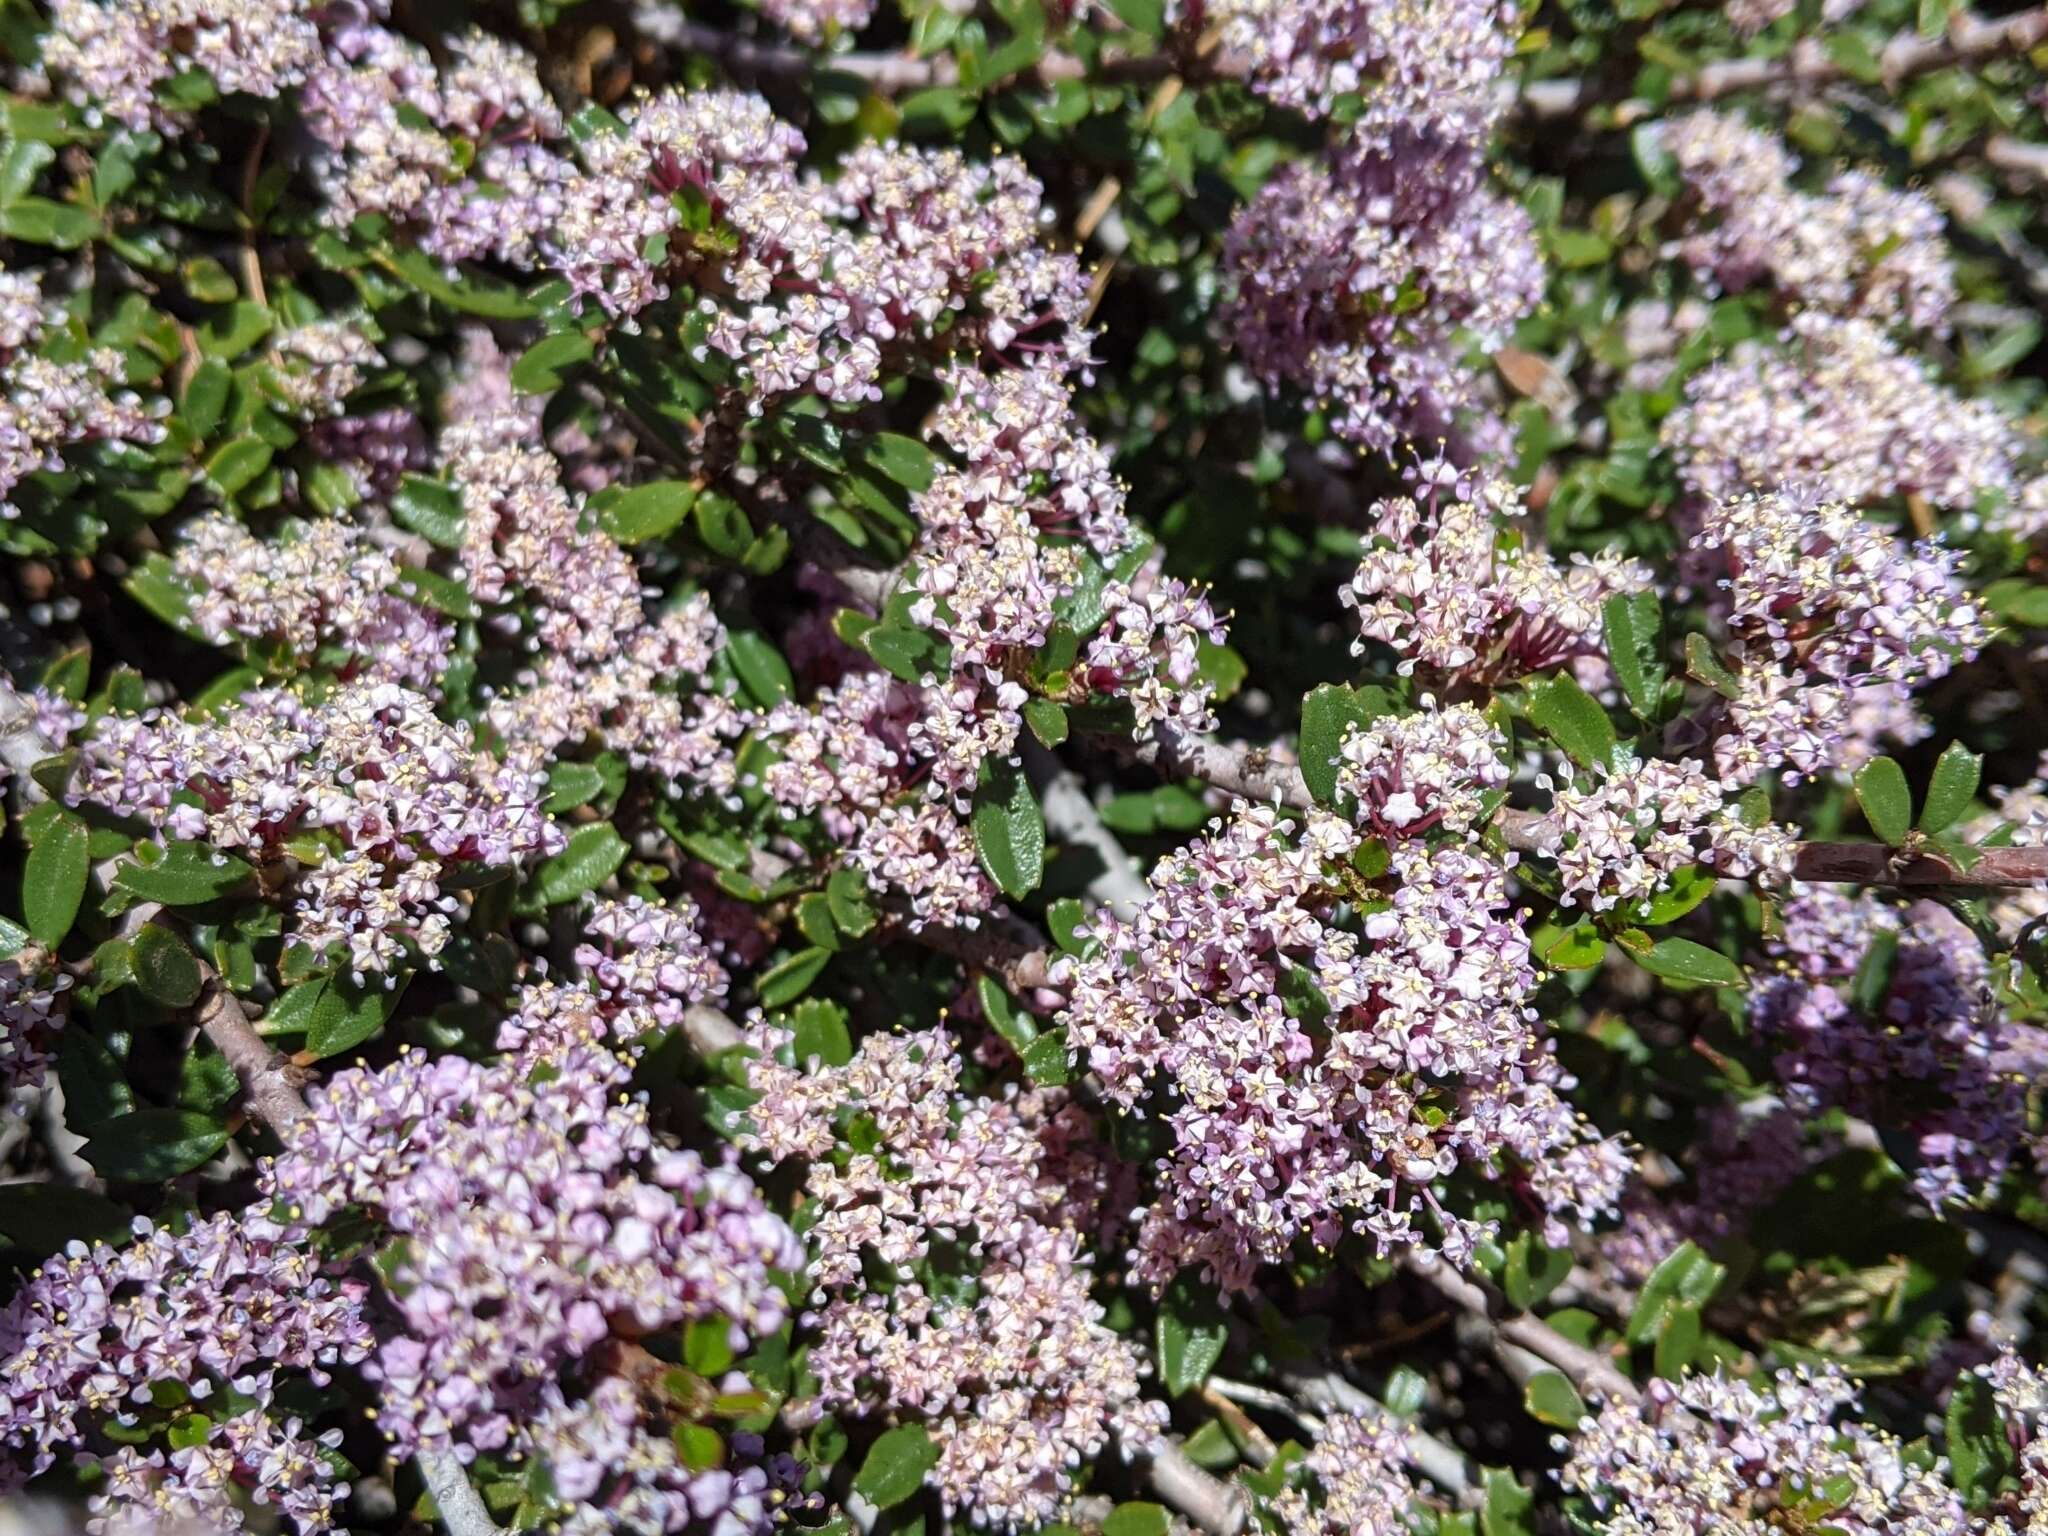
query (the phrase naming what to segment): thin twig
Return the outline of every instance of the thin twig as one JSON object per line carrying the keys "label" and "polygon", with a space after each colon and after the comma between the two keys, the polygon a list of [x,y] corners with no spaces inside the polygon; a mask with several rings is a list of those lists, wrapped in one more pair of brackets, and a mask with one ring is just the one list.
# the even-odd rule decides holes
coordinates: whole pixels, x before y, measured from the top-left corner
{"label": "thin twig", "polygon": [[[1850,68],[1829,47],[1825,36],[1804,39],[1782,55],[1771,58],[1741,58],[1715,62],[1669,80],[1660,106],[1634,100],[1616,103],[1616,123],[1622,127],[1670,104],[1711,101],[1742,91],[1791,87],[1814,88],[1852,77]],[[1964,16],[1954,19],[1945,34],[1933,39],[1906,32],[1893,39],[1879,55],[1880,76],[1890,87],[1916,75],[1996,57],[2022,55],[2048,40],[2048,7],[2040,7],[1991,20]],[[1604,99],[1596,82],[1566,79],[1510,84],[1503,91],[1512,94],[1511,109],[1540,121],[1575,116]]]}
{"label": "thin twig", "polygon": [[[300,1089],[302,1076],[258,1035],[243,1008],[209,965],[201,960],[202,988],[196,1016],[200,1028],[220,1051],[242,1082],[250,1111],[279,1135],[312,1112]],[[413,1458],[436,1504],[442,1524],[450,1536],[502,1536],[471,1484],[462,1465],[452,1452],[421,1449]]]}
{"label": "thin twig", "polygon": [[1104,824],[1080,777],[1036,741],[1025,741],[1023,750],[1027,776],[1038,795],[1049,836],[1093,853],[1103,868],[1088,881],[1087,893],[1121,919],[1131,919],[1147,899],[1150,889],[1113,833]]}
{"label": "thin twig", "polygon": [[1333,1369],[1285,1371],[1281,1376],[1291,1392],[1322,1413],[1341,1412],[1364,1418],[1394,1419],[1406,1433],[1409,1463],[1431,1482],[1463,1504],[1470,1504],[1484,1495],[1481,1477],[1470,1458],[1453,1446],[1416,1426],[1398,1420],[1385,1405]]}
{"label": "thin twig", "polygon": [[1490,1287],[1475,1280],[1440,1259],[1431,1261],[1410,1255],[1401,1266],[1437,1289],[1458,1307],[1488,1323],[1491,1338],[1498,1343],[1527,1351],[1562,1373],[1582,1395],[1635,1403],[1642,1396],[1637,1385],[1604,1353],[1569,1339],[1532,1314],[1509,1312],[1503,1299]]}
{"label": "thin twig", "polygon": [[241,185],[241,210],[244,216],[241,248],[239,257],[244,286],[250,300],[258,305],[268,307],[262,270],[254,205],[264,157],[269,143],[270,129],[267,119],[259,119],[244,164]]}

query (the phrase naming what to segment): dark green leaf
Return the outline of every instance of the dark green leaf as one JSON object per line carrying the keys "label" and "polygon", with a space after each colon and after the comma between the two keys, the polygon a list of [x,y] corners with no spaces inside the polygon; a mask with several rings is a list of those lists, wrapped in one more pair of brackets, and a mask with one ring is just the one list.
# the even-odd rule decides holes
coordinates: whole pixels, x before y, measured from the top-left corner
{"label": "dark green leaf", "polygon": [[0,236],[68,250],[76,248],[91,239],[100,226],[98,218],[89,210],[37,196],[25,196],[0,208]]}
{"label": "dark green leaf", "polygon": [[1355,727],[1361,729],[1395,708],[1393,696],[1383,689],[1324,684],[1307,694],[1302,702],[1299,752],[1302,776],[1311,794],[1320,805],[1330,806],[1336,802],[1337,762],[1344,740]]}
{"label": "dark green leaf", "polygon": [[1947,1448],[1954,1484],[1969,1509],[1982,1510],[2013,1466],[2010,1444],[1989,1383],[1966,1371],[1956,1376],[1946,1415]]}
{"label": "dark green leaf", "polygon": [[88,827],[79,817],[61,810],[42,825],[24,863],[22,882],[23,917],[31,934],[46,947],[55,948],[68,934],[80,909],[90,870]]}
{"label": "dark green leaf", "polygon": [[1912,827],[1912,799],[1904,771],[1893,758],[1879,757],[1868,762],[1855,773],[1854,782],[1856,797],[1873,832],[1889,846],[1898,847],[1904,842]]}
{"label": "dark green leaf", "polygon": [[992,763],[975,795],[971,821],[980,863],[1004,894],[1019,900],[1038,886],[1044,873],[1045,827],[1040,809],[1025,776],[1009,763]]}
{"label": "dark green leaf", "polygon": [[1611,666],[1635,715],[1647,722],[1656,719],[1660,712],[1665,676],[1662,600],[1656,593],[1614,594],[1602,608],[1603,627]]}
{"label": "dark green leaf", "polygon": [[759,975],[756,980],[756,993],[765,1008],[783,1007],[799,998],[816,979],[831,957],[831,952],[821,947],[813,946],[798,951]]}
{"label": "dark green leaf", "polygon": [[794,677],[786,660],[772,642],[755,630],[737,630],[729,633],[726,654],[744,690],[755,703],[766,709],[794,695]]}
{"label": "dark green leaf", "polygon": [[804,999],[792,1009],[791,1024],[793,1031],[792,1050],[797,1064],[802,1065],[815,1058],[829,1068],[842,1067],[852,1060],[854,1049],[848,1029],[846,1010],[835,1003],[820,999]]}
{"label": "dark green leaf", "polygon": [[391,1017],[403,992],[397,985],[389,988],[373,983],[361,986],[344,977],[330,977],[311,1011],[306,1027],[305,1051],[314,1057],[324,1059],[355,1048],[375,1035]]}
{"label": "dark green leaf", "polygon": [[160,859],[147,863],[136,861],[123,864],[115,874],[114,885],[141,898],[170,906],[198,905],[221,898],[246,884],[254,873],[244,860],[199,843],[175,842],[166,846]]}
{"label": "dark green leaf", "polygon": [[566,331],[543,337],[524,352],[510,370],[510,382],[515,391],[524,394],[546,394],[561,387],[563,373],[591,357],[596,349],[590,338],[581,331]]}
{"label": "dark green leaf", "polygon": [[133,980],[145,996],[167,1008],[189,1007],[198,997],[202,979],[197,960],[181,938],[160,924],[148,924],[136,936],[131,947],[130,963]]}
{"label": "dark green leaf", "polygon": [[428,296],[457,311],[495,319],[525,319],[535,314],[535,306],[514,286],[466,269],[456,268],[452,275],[419,247],[407,247],[380,257],[388,269]]}
{"label": "dark green leaf", "polygon": [[1162,1383],[1173,1396],[1201,1387],[1220,1360],[1228,1337],[1227,1321],[1212,1289],[1183,1276],[1174,1281],[1160,1299],[1156,1328],[1156,1346]]}
{"label": "dark green leaf", "polygon": [[1561,674],[1530,687],[1527,706],[1528,718],[1578,764],[1584,767],[1609,765],[1618,737],[1606,712],[1569,674]]}
{"label": "dark green leaf", "polygon": [[1981,756],[1970,752],[1960,742],[1951,742],[1937,761],[1918,822],[1919,830],[1930,835],[1940,834],[1950,826],[1968,809],[1980,782],[1983,760]]}
{"label": "dark green leaf", "polygon": [[210,1160],[227,1141],[227,1132],[216,1116],[188,1110],[150,1107],[105,1121],[95,1126],[80,1154],[101,1177],[111,1181],[158,1182],[188,1172]]}
{"label": "dark green leaf", "polygon": [[40,1258],[60,1252],[72,1241],[119,1244],[131,1235],[132,1213],[106,1197],[82,1188],[46,1182],[0,1185],[0,1246],[12,1246]]}
{"label": "dark green leaf", "polygon": [[913,1497],[922,1486],[927,1473],[938,1463],[939,1451],[921,1425],[903,1425],[882,1433],[870,1448],[853,1483],[853,1490],[878,1509],[889,1509]]}
{"label": "dark green leaf", "polygon": [[1743,973],[1735,961],[1694,941],[1678,938],[1667,938],[1658,941],[1645,953],[1636,956],[1638,963],[1653,974],[1668,980],[1691,982],[1715,987],[1738,986],[1744,982]]}
{"label": "dark green leaf", "polygon": [[460,549],[466,539],[467,521],[459,494],[440,482],[420,475],[406,474],[390,500],[392,515],[397,522],[443,549]]}
{"label": "dark green leaf", "polygon": [[624,863],[630,849],[609,822],[595,822],[576,828],[561,851],[543,862],[535,871],[529,887],[529,904],[539,908],[552,907],[581,897],[609,880]]}
{"label": "dark green leaf", "polygon": [[1102,1536],[1167,1536],[1173,1524],[1167,1510],[1160,1504],[1141,1501],[1131,1501],[1118,1504],[1102,1522]]}
{"label": "dark green leaf", "polygon": [[598,500],[598,523],[617,540],[628,545],[659,539],[681,525],[698,499],[695,488],[682,480],[662,480],[643,484],[617,493],[608,493]]}
{"label": "dark green leaf", "polygon": [[1524,1388],[1524,1406],[1531,1416],[1552,1427],[1568,1430],[1575,1429],[1586,1414],[1585,1405],[1567,1378],[1559,1371],[1547,1369],[1538,1372],[1529,1379]]}

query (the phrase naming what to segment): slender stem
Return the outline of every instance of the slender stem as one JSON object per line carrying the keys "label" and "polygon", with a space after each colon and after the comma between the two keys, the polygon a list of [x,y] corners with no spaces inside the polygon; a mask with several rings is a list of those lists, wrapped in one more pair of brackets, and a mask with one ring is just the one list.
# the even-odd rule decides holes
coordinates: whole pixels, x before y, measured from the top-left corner
{"label": "slender stem", "polygon": [[[280,1135],[312,1112],[301,1091],[302,1075],[258,1035],[240,1003],[205,962],[201,960],[202,989],[195,1016],[202,1031],[222,1053],[242,1082],[251,1112]],[[450,1536],[500,1536],[500,1530],[470,1483],[462,1464],[452,1452],[422,1449],[413,1458],[436,1504],[442,1524]]]}
{"label": "slender stem", "polygon": [[1632,1402],[1640,1400],[1640,1389],[1605,1353],[1570,1340],[1533,1315],[1508,1313],[1504,1300],[1493,1289],[1440,1260],[1426,1260],[1411,1254],[1401,1266],[1439,1290],[1450,1302],[1487,1323],[1494,1343],[1528,1351],[1562,1373],[1582,1395]]}

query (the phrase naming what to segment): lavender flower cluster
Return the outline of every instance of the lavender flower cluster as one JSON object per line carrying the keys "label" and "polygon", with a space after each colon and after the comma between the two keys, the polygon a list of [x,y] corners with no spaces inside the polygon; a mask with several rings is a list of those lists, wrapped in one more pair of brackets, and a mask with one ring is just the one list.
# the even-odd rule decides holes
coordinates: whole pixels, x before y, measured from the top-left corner
{"label": "lavender flower cluster", "polygon": [[468,730],[438,720],[428,699],[389,682],[357,682],[314,702],[283,688],[254,691],[214,717],[157,712],[104,718],[86,740],[68,792],[71,800],[142,818],[172,838],[202,840],[217,849],[245,850],[266,870],[299,865],[294,945],[362,974],[389,972],[412,956],[431,962],[447,942],[458,901],[442,884],[458,871],[511,867],[559,850],[564,835],[541,811],[546,781],[533,770],[500,764],[474,747]]}

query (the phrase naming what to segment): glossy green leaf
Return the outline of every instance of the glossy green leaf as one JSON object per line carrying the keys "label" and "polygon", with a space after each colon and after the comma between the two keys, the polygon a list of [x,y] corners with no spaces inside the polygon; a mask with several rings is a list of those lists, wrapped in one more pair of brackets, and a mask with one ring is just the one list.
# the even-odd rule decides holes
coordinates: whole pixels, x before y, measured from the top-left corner
{"label": "glossy green leaf", "polygon": [[1001,891],[1012,899],[1020,899],[1038,887],[1043,875],[1046,839],[1044,820],[1036,799],[1022,772],[1007,763],[992,763],[985,771],[985,781],[975,793],[971,822],[980,863]]}
{"label": "glossy green leaf", "polygon": [[1336,804],[1337,762],[1344,740],[1354,728],[1363,728],[1382,715],[1393,712],[1397,701],[1387,690],[1375,687],[1359,688],[1324,683],[1305,696],[1302,705],[1299,755],[1302,775],[1313,798],[1325,807]]}
{"label": "glossy green leaf", "polygon": [[878,1509],[887,1510],[915,1496],[940,1455],[938,1449],[922,1426],[911,1424],[884,1431],[871,1445],[853,1482],[854,1491]]}
{"label": "glossy green leaf", "polygon": [[1610,764],[1618,738],[1608,714],[1569,674],[1560,674],[1529,688],[1527,708],[1528,719],[1554,741],[1572,761],[1585,768]]}
{"label": "glossy green leaf", "polygon": [[146,863],[139,857],[120,866],[113,879],[116,886],[140,898],[175,907],[198,905],[217,900],[245,886],[253,877],[253,869],[240,858],[198,843],[174,842],[165,847],[160,857]]}
{"label": "glossy green leaf", "polygon": [[1694,941],[1681,938],[1667,938],[1658,941],[1646,952],[1635,957],[1642,968],[1663,979],[1695,983],[1715,987],[1738,986],[1744,983],[1744,973],[1735,961]]}
{"label": "glossy green leaf", "polygon": [[697,501],[697,490],[684,480],[659,480],[614,493],[608,492],[597,501],[599,525],[622,543],[632,545],[661,538],[682,524]]}
{"label": "glossy green leaf", "polygon": [[89,832],[84,822],[74,814],[60,811],[43,823],[24,862],[22,881],[23,918],[31,934],[46,947],[54,948],[67,936],[80,910],[90,871]]}
{"label": "glossy green leaf", "polygon": [[198,962],[181,937],[159,924],[148,924],[136,935],[131,946],[130,965],[134,984],[151,1000],[169,1008],[187,1008],[198,998],[202,980]]}
{"label": "glossy green leaf", "polygon": [[609,822],[595,822],[576,828],[561,851],[537,866],[529,886],[529,902],[536,907],[551,907],[577,899],[608,881],[623,865],[630,849]]}
{"label": "glossy green leaf", "polygon": [[1853,777],[1856,797],[1873,832],[1889,846],[1896,847],[1904,843],[1912,827],[1913,809],[1911,793],[1902,767],[1890,757],[1878,757],[1863,765]]}
{"label": "glossy green leaf", "polygon": [[116,1182],[160,1182],[199,1167],[211,1159],[226,1144],[227,1130],[216,1116],[183,1109],[148,1107],[96,1124],[80,1154],[102,1178]]}
{"label": "glossy green leaf", "polygon": [[1975,795],[1981,778],[1983,758],[1969,751],[1960,742],[1951,742],[1937,761],[1918,821],[1919,830],[1931,836],[1941,833],[1957,821],[1968,809]]}

